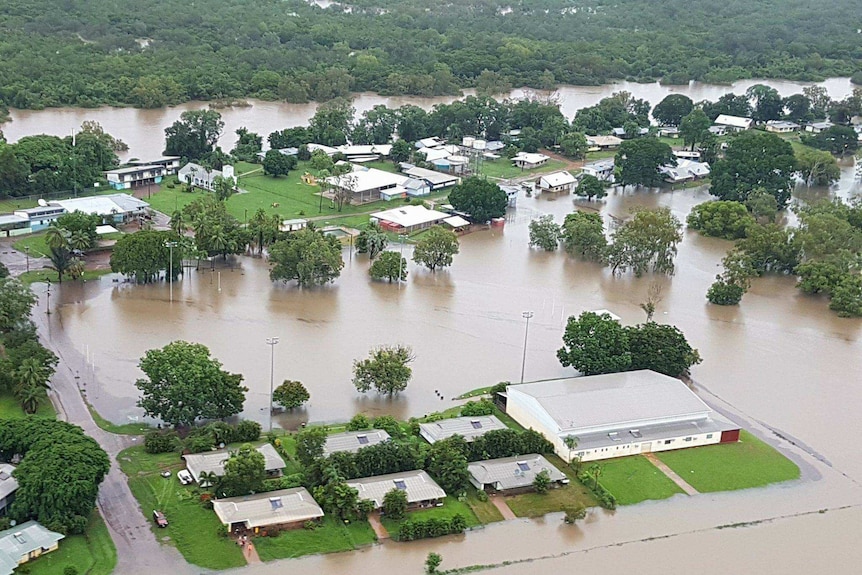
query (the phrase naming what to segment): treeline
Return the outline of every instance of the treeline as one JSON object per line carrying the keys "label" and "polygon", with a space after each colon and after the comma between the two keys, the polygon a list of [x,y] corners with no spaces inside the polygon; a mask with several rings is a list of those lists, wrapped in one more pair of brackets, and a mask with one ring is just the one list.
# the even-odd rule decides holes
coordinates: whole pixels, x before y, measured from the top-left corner
{"label": "treeline", "polygon": [[117,7],[104,1],[9,0],[0,11],[0,79],[0,104],[29,109],[65,105],[87,107],[107,104],[158,107],[184,101],[247,97],[292,101],[326,100],[356,91],[429,96],[458,93],[460,88],[476,86],[483,93],[502,93],[513,85],[548,89],[559,83],[593,85],[619,79],[684,83],[693,80],[727,82],[747,76],[812,80],[857,73],[860,56],[856,22],[847,16],[858,10],[855,0],[833,0],[827,5],[788,0],[777,10],[766,0],[718,2],[675,0],[653,3],[626,0],[607,6],[578,6],[567,0],[548,0],[519,4],[501,0],[476,0],[440,5],[414,0],[349,2],[349,10],[337,6],[324,10],[302,0],[201,0],[193,4],[176,0],[146,0]]}

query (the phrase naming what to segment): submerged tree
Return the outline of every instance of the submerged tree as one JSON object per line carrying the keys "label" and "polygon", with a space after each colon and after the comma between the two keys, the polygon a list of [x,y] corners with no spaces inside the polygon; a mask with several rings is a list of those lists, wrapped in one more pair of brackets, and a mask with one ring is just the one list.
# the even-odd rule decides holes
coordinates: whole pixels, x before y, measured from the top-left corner
{"label": "submerged tree", "polygon": [[414,357],[411,347],[402,345],[384,346],[373,349],[366,359],[354,361],[354,371],[353,384],[359,392],[366,392],[373,389],[379,393],[391,396],[404,390],[412,376],[412,370],[408,364],[413,361]]}

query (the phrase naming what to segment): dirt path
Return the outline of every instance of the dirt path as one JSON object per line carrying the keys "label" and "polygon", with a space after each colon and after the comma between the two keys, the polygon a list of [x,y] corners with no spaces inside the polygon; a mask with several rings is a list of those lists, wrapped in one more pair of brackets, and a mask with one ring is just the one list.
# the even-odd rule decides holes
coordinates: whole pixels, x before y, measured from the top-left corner
{"label": "dirt path", "polygon": [[507,504],[504,498],[500,496],[496,496],[489,498],[494,505],[501,513],[505,521],[517,519],[517,517]]}
{"label": "dirt path", "polygon": [[681,477],[660,460],[652,453],[648,453],[644,456],[688,495],[695,495],[700,493],[695,489]]}
{"label": "dirt path", "polygon": [[368,521],[375,533],[379,542],[390,538],[388,531],[383,525],[380,519],[379,513],[375,512],[368,515]]}

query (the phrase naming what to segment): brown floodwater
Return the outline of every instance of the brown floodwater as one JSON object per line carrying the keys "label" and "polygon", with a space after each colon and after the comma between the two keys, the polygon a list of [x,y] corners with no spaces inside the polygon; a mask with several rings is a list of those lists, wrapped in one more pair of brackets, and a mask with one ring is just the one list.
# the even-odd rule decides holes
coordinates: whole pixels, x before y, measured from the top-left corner
{"label": "brown floodwater", "polygon": [[[0,126],[8,141],[13,142],[24,136],[36,134],[68,135],[86,120],[94,120],[100,123],[107,132],[127,143],[130,151],[120,155],[122,159],[138,158],[143,159],[160,155],[164,146],[164,129],[179,118],[182,112],[208,107],[206,102],[192,102],[173,107],[149,110],[104,107],[96,109],[52,108],[38,111],[28,110],[11,110],[12,121]],[[807,83],[778,80],[742,80],[729,85],[716,85],[695,83],[685,86],[665,86],[658,83],[644,84],[625,82],[596,86],[561,86],[558,93],[561,109],[570,120],[578,109],[592,105],[615,92],[624,90],[655,105],[670,93],[684,93],[696,101],[707,99],[714,100],[729,92],[742,93],[753,84],[760,83],[772,86],[784,96],[801,92]],[[297,104],[249,100],[251,106],[231,108],[219,110],[226,125],[219,144],[226,151],[232,149],[236,139],[235,130],[243,126],[266,137],[272,131],[306,124],[316,111],[317,103]],[[353,104],[358,115],[378,104],[394,108],[407,104],[413,104],[429,109],[437,103],[451,103],[456,97],[419,98],[410,96],[388,97],[370,93],[354,94]],[[833,78],[819,84],[826,88],[833,99],[841,99],[852,92],[853,87],[848,78]],[[524,90],[516,89],[509,96],[517,98],[524,94]],[[465,94],[473,93],[466,89]]]}

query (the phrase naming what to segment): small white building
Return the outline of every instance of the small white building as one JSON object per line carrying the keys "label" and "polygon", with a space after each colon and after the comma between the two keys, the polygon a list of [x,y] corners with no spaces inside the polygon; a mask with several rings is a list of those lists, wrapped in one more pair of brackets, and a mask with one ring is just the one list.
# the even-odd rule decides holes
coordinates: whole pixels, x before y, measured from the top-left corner
{"label": "small white building", "polygon": [[59,541],[66,537],[62,534],[51,531],[34,521],[28,521],[21,524],[0,532],[0,575],[13,575],[13,571],[18,567],[46,553],[59,549]]}
{"label": "small white building", "polygon": [[391,144],[354,145],[349,145],[345,144],[336,148],[337,152],[345,156],[348,161],[359,163],[378,160],[382,157],[388,157],[392,148]]}
{"label": "small white building", "polygon": [[468,416],[445,419],[433,422],[420,424],[420,436],[431,444],[456,435],[463,437],[467,442],[471,442],[475,439],[493,430],[507,429],[505,425],[496,417],[492,415],[486,416]]}
{"label": "small white building", "polygon": [[821,122],[815,122],[807,124],[804,129],[806,133],[807,132],[817,134],[827,130],[835,125],[831,121],[823,121]]}
{"label": "small white building", "polygon": [[419,149],[428,148],[433,148],[445,145],[445,141],[437,137],[428,137],[430,138],[420,139],[414,143],[415,148]]}
{"label": "small white building", "polygon": [[351,201],[356,204],[374,201],[381,199],[388,200],[406,197],[407,191],[404,186],[409,178],[401,174],[394,173],[355,164],[350,164],[353,170],[345,175],[327,177],[326,182],[335,190],[349,190],[351,194]]}
{"label": "small white building", "polygon": [[6,515],[8,507],[14,499],[15,493],[19,487],[17,481],[12,475],[15,467],[10,464],[4,463],[0,463],[0,516]]}
{"label": "small white building", "polygon": [[778,133],[791,133],[800,129],[800,125],[791,121],[775,120],[771,120],[766,123],[765,129],[767,132]]}
{"label": "small white building", "polygon": [[279,231],[284,232],[291,232],[298,231],[302,230],[306,228],[308,224],[308,220],[301,218],[283,220],[279,226]]}
{"label": "small white building", "polygon": [[[186,463],[186,467],[196,482],[200,483],[200,475],[205,472],[213,473],[217,476],[223,476],[225,472],[225,464],[231,456],[231,452],[227,450],[220,450],[194,454],[187,454],[182,456]],[[265,456],[265,470],[269,476],[280,476],[286,463],[271,444],[267,443],[255,449]]]}
{"label": "small white building", "polygon": [[403,171],[403,173],[413,178],[425,181],[429,186],[431,191],[436,191],[457,185],[461,182],[460,178],[454,175],[426,169],[419,167],[413,166]]}
{"label": "small white building", "polygon": [[385,494],[395,489],[406,492],[408,508],[432,507],[442,505],[442,501],[446,496],[445,492],[423,469],[398,473],[348,480],[347,485],[357,490],[359,499],[373,501],[375,509],[380,509],[383,505]]}
{"label": "small white building", "polygon": [[676,158],[680,159],[699,160],[701,156],[701,152],[697,151],[681,150],[673,150],[673,154]]}
{"label": "small white building", "polygon": [[612,157],[607,159],[599,160],[585,165],[582,170],[582,175],[590,175],[602,181],[612,182],[614,178],[615,161]]}
{"label": "small white building", "polygon": [[665,181],[671,183],[679,183],[687,181],[701,179],[709,176],[711,171],[708,163],[701,162],[684,158],[678,160],[675,166],[666,165],[659,168],[660,172],[665,175]]}
{"label": "small white building", "polygon": [[214,182],[217,177],[221,177],[226,179],[230,178],[235,179],[235,174],[233,166],[229,165],[224,165],[221,170],[216,170],[208,169],[198,164],[190,162],[181,168],[177,175],[180,181],[195,187],[201,188],[212,192],[214,188]]}
{"label": "small white building", "polygon": [[664,137],[674,139],[678,139],[680,136],[679,128],[674,126],[667,126],[659,128],[658,133],[659,137]]}
{"label": "small white building", "polygon": [[601,135],[599,136],[587,136],[588,151],[596,152],[597,151],[614,149],[619,147],[623,140],[615,136],[609,136]]}
{"label": "small white building", "polygon": [[468,464],[469,479],[471,484],[479,490],[505,491],[524,490],[531,489],[537,475],[543,471],[548,473],[552,486],[569,484],[567,476],[554,466],[544,456],[537,454],[530,454],[511,457],[472,462]]}
{"label": "small white building", "polygon": [[[716,414],[680,380],[647,370],[617,373],[508,386],[506,394],[506,412],[525,428],[534,428],[554,444],[556,453],[567,462],[579,457],[581,461],[600,460],[629,455],[738,441],[740,428]],[[577,444],[571,450],[567,445],[567,437]]]}
{"label": "small white building", "polygon": [[213,500],[213,509],[222,524],[227,526],[230,531],[237,529],[257,530],[263,527],[275,525],[286,527],[302,525],[306,522],[321,519],[325,513],[308,491],[302,487],[267,492],[250,495]]}
{"label": "small white building", "polygon": [[411,205],[406,205],[396,208],[371,214],[370,218],[372,222],[378,222],[385,230],[397,233],[410,233],[433,226],[447,219],[451,215],[438,211],[429,209],[423,206]]}
{"label": "small white building", "polygon": [[567,171],[561,171],[545,175],[540,178],[536,187],[543,193],[571,193],[574,188],[576,182],[576,178],[572,174]]}
{"label": "small white building", "polygon": [[712,125],[717,126],[724,127],[726,131],[740,131],[750,129],[753,124],[753,119],[751,118],[721,114],[716,119]]}
{"label": "small white building", "polygon": [[538,153],[529,153],[521,152],[511,159],[514,165],[523,169],[533,169],[545,164],[550,160],[549,156]]}
{"label": "small white building", "polygon": [[391,436],[384,430],[376,429],[371,430],[351,431],[329,435],[326,440],[323,451],[323,455],[327,456],[337,452],[347,452],[354,453],[363,448],[372,446],[389,441]]}

